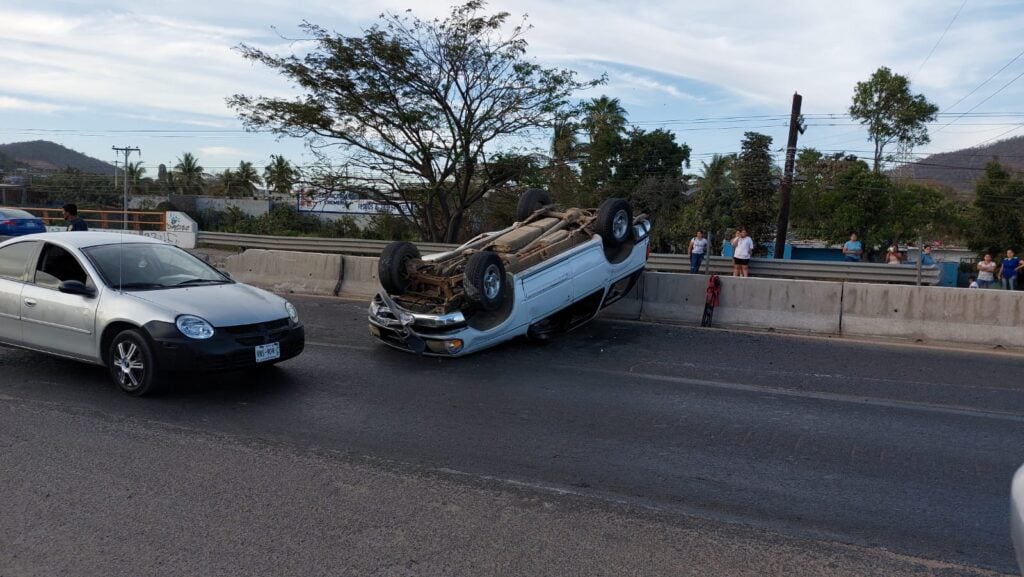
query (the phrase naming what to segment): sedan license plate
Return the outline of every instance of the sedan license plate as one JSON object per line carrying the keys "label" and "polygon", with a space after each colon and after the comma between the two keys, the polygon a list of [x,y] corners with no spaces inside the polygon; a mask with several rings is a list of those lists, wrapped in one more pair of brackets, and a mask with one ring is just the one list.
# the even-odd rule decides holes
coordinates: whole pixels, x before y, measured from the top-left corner
{"label": "sedan license plate", "polygon": [[255,358],[257,363],[265,362],[276,359],[280,357],[280,346],[278,342],[270,343],[269,344],[259,345],[255,347]]}

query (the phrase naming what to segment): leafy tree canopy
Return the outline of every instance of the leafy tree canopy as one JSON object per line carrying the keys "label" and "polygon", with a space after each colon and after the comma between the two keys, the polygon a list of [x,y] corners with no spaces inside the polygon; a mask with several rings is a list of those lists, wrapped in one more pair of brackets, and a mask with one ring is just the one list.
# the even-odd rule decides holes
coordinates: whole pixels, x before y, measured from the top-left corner
{"label": "leafy tree canopy", "polygon": [[874,144],[874,171],[879,172],[886,146],[894,142],[912,146],[930,143],[926,123],[935,120],[938,108],[921,94],[911,95],[909,78],[895,73],[886,67],[880,67],[869,80],[857,83],[849,113],[852,118],[867,126],[869,138]]}
{"label": "leafy tree canopy", "polygon": [[995,256],[1009,248],[1013,248],[1018,251],[1024,251],[1024,181],[994,159],[986,167],[984,176],[976,183],[975,192],[974,213],[969,231],[968,246],[980,252],[988,252]]}
{"label": "leafy tree canopy", "polygon": [[228,99],[248,128],[307,138],[308,145],[327,164],[334,164],[333,153],[339,146],[345,154],[350,186],[398,207],[410,201],[418,209],[409,217],[425,238],[452,242],[459,238],[465,212],[494,187],[504,184],[492,171],[488,156],[504,139],[538,127],[549,127],[572,93],[604,81],[579,82],[572,71],[544,68],[526,58],[525,24],[507,27],[508,13],[484,14],[485,1],[472,0],[454,8],[445,20],[424,21],[410,15],[387,14],[360,36],[342,36],[307,22],[301,26],[315,46],[306,55],[275,55],[245,44],[239,48],[245,57],[277,71],[303,93],[294,99],[236,95]]}

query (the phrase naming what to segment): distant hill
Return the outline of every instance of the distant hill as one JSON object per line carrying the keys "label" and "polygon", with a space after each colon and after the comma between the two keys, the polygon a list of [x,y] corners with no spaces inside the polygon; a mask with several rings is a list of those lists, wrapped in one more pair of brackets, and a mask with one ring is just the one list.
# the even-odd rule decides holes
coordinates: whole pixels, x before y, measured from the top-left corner
{"label": "distant hill", "polygon": [[1004,165],[1014,170],[1024,171],[1024,135],[1004,140],[985,146],[932,155],[912,164],[906,166],[897,172],[902,176],[908,176],[917,180],[947,186],[960,193],[973,196],[975,181],[982,176],[985,165],[994,158]]}
{"label": "distant hill", "polygon": [[0,154],[29,167],[39,170],[63,170],[70,167],[87,173],[107,175],[114,175],[115,167],[111,164],[88,156],[50,141],[38,140],[34,141],[5,144],[0,144]]}
{"label": "distant hill", "polygon": [[0,152],[0,172],[13,172],[18,169],[23,168],[29,168],[26,164],[19,162],[12,158]]}

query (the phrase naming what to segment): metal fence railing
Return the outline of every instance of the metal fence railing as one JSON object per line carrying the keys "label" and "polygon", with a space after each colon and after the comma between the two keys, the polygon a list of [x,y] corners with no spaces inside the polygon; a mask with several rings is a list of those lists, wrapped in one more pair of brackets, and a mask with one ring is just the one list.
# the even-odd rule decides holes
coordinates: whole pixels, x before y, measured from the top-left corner
{"label": "metal fence railing", "polygon": [[[99,210],[79,209],[78,214],[86,223],[90,229],[114,229],[121,230],[125,229],[125,221],[127,216],[127,230],[144,231],[161,231],[166,230],[166,212],[147,211]],[[59,226],[64,225],[63,210],[59,208],[18,208],[41,218],[46,226]]]}
{"label": "metal fence railing", "polygon": [[[917,268],[911,265],[891,265],[876,263],[853,263],[838,261],[785,260],[753,258],[750,264],[750,275],[758,277],[857,282],[907,284],[917,284]],[[197,240],[199,245],[342,254],[377,257],[389,241],[309,237],[292,237],[210,232],[200,231]],[[689,259],[686,255],[653,253],[649,257],[647,270],[678,273],[689,272]],[[701,270],[724,275],[732,274],[731,258],[714,256],[707,259]],[[934,285],[940,283],[941,269],[930,265],[921,269],[921,284]],[[437,243],[415,243],[423,254],[442,252],[456,247],[457,245]]]}

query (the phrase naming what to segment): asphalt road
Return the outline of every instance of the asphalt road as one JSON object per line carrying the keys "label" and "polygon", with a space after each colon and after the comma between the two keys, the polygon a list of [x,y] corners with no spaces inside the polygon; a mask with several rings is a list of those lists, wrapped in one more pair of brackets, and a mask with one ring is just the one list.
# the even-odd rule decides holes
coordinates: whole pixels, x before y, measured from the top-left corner
{"label": "asphalt road", "polygon": [[0,575],[200,574],[355,575],[665,575],[818,574],[952,575],[1015,571],[1007,518],[1009,480],[1024,458],[1024,386],[1018,382],[1022,356],[1003,352],[962,351],[600,320],[543,346],[519,341],[462,359],[438,360],[399,353],[369,340],[364,303],[293,297],[307,326],[307,351],[270,372],[175,379],[174,391],[149,400],[126,397],[112,388],[103,369],[0,347]]}

